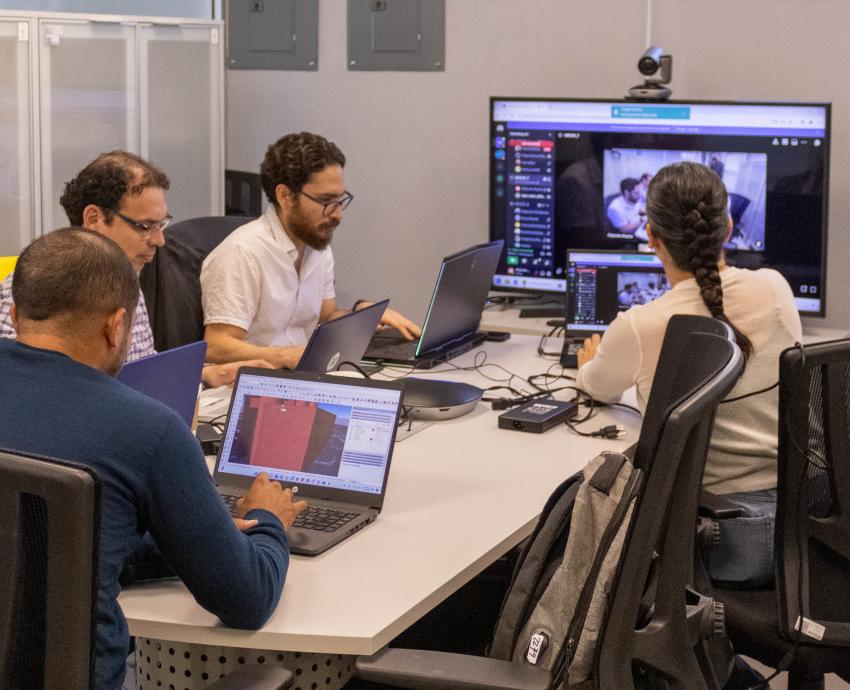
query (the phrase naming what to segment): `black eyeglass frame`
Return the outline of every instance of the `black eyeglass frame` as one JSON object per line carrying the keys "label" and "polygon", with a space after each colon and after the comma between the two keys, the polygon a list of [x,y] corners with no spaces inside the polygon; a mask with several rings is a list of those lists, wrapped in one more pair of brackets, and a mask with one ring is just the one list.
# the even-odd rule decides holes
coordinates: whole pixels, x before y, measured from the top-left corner
{"label": "black eyeglass frame", "polygon": [[150,223],[142,223],[126,216],[115,209],[106,209],[120,218],[137,232],[141,234],[151,234],[159,230],[164,230],[172,222],[173,218],[169,213],[163,220]]}
{"label": "black eyeglass frame", "polygon": [[313,196],[301,190],[299,193],[309,199],[323,207],[322,213],[323,217],[329,217],[339,208],[344,211],[350,205],[354,198],[353,194],[346,190],[340,197],[327,201],[321,199]]}

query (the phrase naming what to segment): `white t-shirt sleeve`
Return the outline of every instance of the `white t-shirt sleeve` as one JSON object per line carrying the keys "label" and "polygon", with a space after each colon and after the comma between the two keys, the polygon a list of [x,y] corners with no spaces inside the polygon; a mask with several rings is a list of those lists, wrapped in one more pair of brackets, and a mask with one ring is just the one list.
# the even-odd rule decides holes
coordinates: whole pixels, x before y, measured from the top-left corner
{"label": "white t-shirt sleeve", "polygon": [[335,299],[335,275],[334,277],[335,265],[333,255],[329,247],[328,250],[327,264],[325,267],[325,276],[322,297],[323,300],[331,299]]}
{"label": "white t-shirt sleeve", "polygon": [[630,311],[619,313],[604,334],[594,359],[579,369],[576,381],[576,386],[595,399],[604,402],[613,402],[619,400],[623,393],[635,384],[640,370],[642,355],[639,340],[633,328]]}
{"label": "white t-shirt sleeve", "polygon": [[608,219],[615,228],[620,228],[627,225],[630,222],[628,218],[621,207],[622,202],[620,201],[621,197],[616,197],[609,205],[607,211]]}
{"label": "white t-shirt sleeve", "polygon": [[776,296],[776,303],[778,308],[780,320],[788,331],[798,342],[802,342],[802,327],[800,317],[794,300],[794,296],[790,286],[785,278],[778,272],[772,269],[763,269],[771,283]]}
{"label": "white t-shirt sleeve", "polygon": [[244,247],[236,244],[223,244],[210,254],[203,264],[200,278],[205,325],[214,324],[233,325],[248,331],[257,313],[262,293],[262,278],[259,264]]}

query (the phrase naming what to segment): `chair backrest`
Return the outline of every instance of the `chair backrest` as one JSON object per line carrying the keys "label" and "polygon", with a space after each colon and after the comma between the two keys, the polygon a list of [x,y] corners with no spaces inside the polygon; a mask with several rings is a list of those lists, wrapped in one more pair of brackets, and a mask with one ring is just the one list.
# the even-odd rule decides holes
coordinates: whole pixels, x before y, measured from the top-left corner
{"label": "chair backrest", "polygon": [[140,282],[147,306],[156,349],[162,351],[203,339],[204,332],[200,282],[199,278],[202,264],[207,255],[234,230],[253,219],[242,216],[223,216],[194,218],[176,223],[164,232],[166,244],[159,249],[153,261],[144,267],[140,275]]}
{"label": "chair backrest", "polygon": [[[708,380],[712,375],[712,366],[709,362],[695,361],[688,351],[688,340],[694,333],[712,334],[727,340],[734,340],[733,332],[727,324],[716,319],[693,315],[674,315],[669,322],[644,415],[634,461],[635,466],[645,470],[655,455],[664,423],[672,410],[679,402],[692,393],[695,382],[701,379]],[[682,361],[687,361],[687,369],[680,372]]]}
{"label": "chair backrest", "polygon": [[743,355],[733,340],[731,329],[704,317],[677,316],[670,319],[634,462],[645,471],[645,483],[637,504],[596,659],[598,687],[631,688],[633,665],[661,672],[671,688],[697,688],[712,671],[701,647],[703,630],[692,619],[712,614],[705,611],[713,602],[697,598],[693,606],[686,606],[686,594],[692,580],[693,542],[701,480],[717,407],[732,389],[743,371]]}
{"label": "chair backrest", "polygon": [[90,469],[59,461],[33,457],[0,450],[0,688],[90,688],[94,677],[94,617],[97,599],[100,510],[100,483]]}
{"label": "chair backrest", "polygon": [[[796,623],[800,615],[815,622],[815,627],[808,627],[817,635],[802,637],[807,644],[850,645],[850,339],[787,349],[780,357],[778,487],[775,544],[781,633],[791,640],[796,634]],[[821,639],[817,639],[818,625],[824,626]]]}

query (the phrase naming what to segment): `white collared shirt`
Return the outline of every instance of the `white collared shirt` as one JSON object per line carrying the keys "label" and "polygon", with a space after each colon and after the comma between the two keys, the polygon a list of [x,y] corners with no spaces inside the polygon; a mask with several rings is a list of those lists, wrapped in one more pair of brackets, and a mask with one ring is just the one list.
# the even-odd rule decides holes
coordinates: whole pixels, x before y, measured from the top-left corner
{"label": "white collared shirt", "polygon": [[210,253],[203,263],[200,279],[205,324],[224,324],[237,326],[247,332],[246,342],[262,346],[304,346],[318,322],[322,301],[334,298],[334,261],[330,246],[320,251],[305,246],[300,272],[296,271],[297,249],[283,228],[273,205],[261,217],[238,228]]}

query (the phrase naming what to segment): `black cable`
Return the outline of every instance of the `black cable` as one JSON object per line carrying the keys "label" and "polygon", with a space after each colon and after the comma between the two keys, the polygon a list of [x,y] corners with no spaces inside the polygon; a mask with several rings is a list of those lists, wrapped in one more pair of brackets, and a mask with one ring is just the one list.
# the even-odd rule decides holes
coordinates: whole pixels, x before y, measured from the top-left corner
{"label": "black cable", "polygon": [[[768,676],[764,681],[750,688],[749,690],[760,690],[769,687],[769,682],[789,669],[793,664],[797,655],[802,635],[804,599],[802,571],[804,555],[804,548],[801,530],[798,530],[797,538],[798,560],[798,581],[797,586],[798,619],[795,623],[795,631],[793,647],[780,661],[773,673]],[[807,495],[807,488],[804,484],[810,461],[810,455],[817,457],[823,465],[827,465],[825,459],[816,451],[810,448],[807,437],[805,450],[799,445],[794,437],[790,422],[792,407],[797,398],[792,398],[788,408],[784,422],[789,439],[796,450],[803,459],[801,472],[796,485],[799,491],[797,499],[797,516],[801,513],[803,507],[802,502]],[[796,342],[795,347],[799,349],[801,354],[800,368],[805,374],[806,366],[806,357],[805,348],[802,343]]]}
{"label": "black cable", "polygon": [[358,363],[346,360],[347,361],[340,362],[337,367],[337,370],[341,370],[344,365],[348,365],[358,372],[366,379],[370,379],[371,375],[364,370],[362,366]]}
{"label": "black cable", "polygon": [[720,404],[724,404],[734,402],[768,392],[778,387],[779,385],[779,380],[777,382],[768,387],[732,398],[728,398],[720,402]]}

